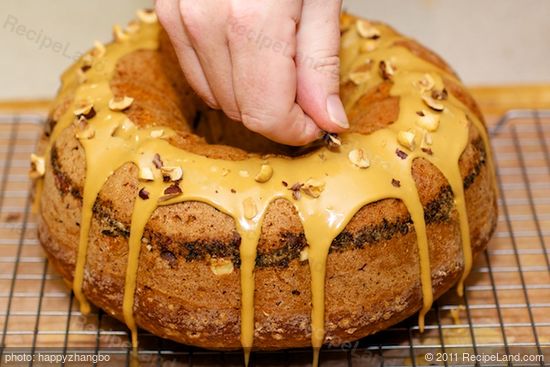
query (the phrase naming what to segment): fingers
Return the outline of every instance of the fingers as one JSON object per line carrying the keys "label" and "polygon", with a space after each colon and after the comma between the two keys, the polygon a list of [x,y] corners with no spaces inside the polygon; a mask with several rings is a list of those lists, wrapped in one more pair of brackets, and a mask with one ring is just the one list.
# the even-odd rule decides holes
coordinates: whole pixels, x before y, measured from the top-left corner
{"label": "fingers", "polygon": [[[233,69],[234,92],[243,123],[250,129],[278,142],[291,145],[302,145],[319,138],[320,132],[318,127],[296,102],[296,67],[294,60],[296,49],[296,25],[301,13],[301,1],[291,0],[265,0],[263,1],[232,1],[229,23],[233,29],[228,32],[229,47]],[[274,43],[281,44],[275,52]]]}
{"label": "fingers", "polygon": [[303,109],[316,123],[322,129],[331,132],[341,132],[350,127],[339,95],[339,46],[340,40],[339,19],[341,0],[303,0],[302,14],[297,36],[297,101]]}
{"label": "fingers", "polygon": [[185,30],[180,15],[179,0],[157,0],[155,4],[155,9],[157,13],[159,20],[168,34],[171,40],[175,50],[181,67],[185,77],[189,84],[202,99],[212,108],[220,108],[207,80],[197,55]]}
{"label": "fingers", "polygon": [[216,0],[201,0],[201,5],[197,7],[196,0],[180,0],[180,9],[184,28],[197,55],[206,79],[219,106],[229,117],[235,120],[240,120],[240,114],[233,89],[232,66],[226,35],[229,2]]}

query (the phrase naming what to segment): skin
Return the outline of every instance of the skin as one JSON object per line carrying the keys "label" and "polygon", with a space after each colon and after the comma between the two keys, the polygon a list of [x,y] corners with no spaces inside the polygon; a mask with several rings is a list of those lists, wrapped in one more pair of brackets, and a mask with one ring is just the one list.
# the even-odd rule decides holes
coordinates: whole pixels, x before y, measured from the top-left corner
{"label": "skin", "polygon": [[322,134],[322,130],[337,133],[345,131],[349,126],[339,95],[339,44],[340,40],[339,17],[342,0],[156,0],[156,11],[173,44],[186,79],[199,96],[212,108],[223,110],[231,119],[241,121],[247,128],[280,143],[291,145],[304,145],[318,139]]}

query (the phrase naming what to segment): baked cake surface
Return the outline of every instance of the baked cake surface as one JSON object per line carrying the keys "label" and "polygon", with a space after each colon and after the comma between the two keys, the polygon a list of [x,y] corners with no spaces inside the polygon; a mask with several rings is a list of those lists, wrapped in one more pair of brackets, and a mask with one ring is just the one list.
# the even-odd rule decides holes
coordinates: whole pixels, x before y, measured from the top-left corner
{"label": "baked cake surface", "polygon": [[350,120],[351,130],[339,137],[327,136],[328,145],[299,152],[263,139],[206,107],[185,83],[173,50],[154,13],[140,12],[139,19],[124,30],[115,27],[115,42],[106,46],[98,44],[63,75],[63,84],[49,118],[37,155],[33,157],[39,212],[39,238],[52,264],[71,282],[84,312],[89,311],[88,300],[129,325],[136,340],[137,325],[161,337],[207,348],[244,348],[275,349],[347,342],[381,330],[420,311],[420,325],[433,300],[458,282],[460,292],[475,255],[484,249],[496,225],[496,193],[487,133],[478,107],[448,65],[435,54],[386,25],[342,15],[341,94]]}

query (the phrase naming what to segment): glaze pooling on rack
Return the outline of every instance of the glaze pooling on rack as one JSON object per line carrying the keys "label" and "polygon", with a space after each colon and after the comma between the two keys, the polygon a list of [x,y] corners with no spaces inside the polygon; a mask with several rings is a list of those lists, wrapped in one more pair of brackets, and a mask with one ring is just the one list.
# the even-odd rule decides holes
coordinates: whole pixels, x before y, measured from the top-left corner
{"label": "glaze pooling on rack", "polygon": [[[471,252],[462,178],[459,169],[459,159],[468,143],[469,123],[475,125],[484,139],[485,149],[489,152],[488,140],[484,126],[475,116],[468,117],[461,102],[451,95],[442,102],[444,109],[439,112],[430,111],[417,88],[418,81],[429,76],[438,90],[444,90],[443,76],[456,81],[456,77],[416,56],[407,49],[394,43],[404,39],[388,27],[376,25],[381,35],[374,50],[365,53],[360,50],[363,41],[355,28],[345,31],[342,40],[342,76],[368,62],[378,66],[381,61],[390,63],[395,69],[390,95],[399,97],[399,116],[395,122],[368,135],[352,133],[342,135],[342,145],[337,153],[324,147],[317,152],[290,160],[282,157],[261,158],[253,155],[242,161],[211,159],[175,147],[165,139],[176,132],[164,127],[162,137],[153,137],[153,128],[136,128],[123,113],[109,108],[109,102],[113,97],[110,84],[118,59],[130,53],[142,49],[156,50],[160,25],[142,22],[138,30],[128,34],[128,38],[107,46],[105,54],[97,58],[86,74],[88,80],[79,86],[76,73],[82,66],[82,60],[65,73],[59,103],[73,88],[76,92],[72,104],[58,122],[51,137],[49,151],[59,133],[74,121],[73,111],[79,102],[88,101],[93,103],[97,115],[88,121],[95,132],[93,138],[80,138],[86,157],[86,176],[83,196],[81,229],[73,287],[83,313],[89,312],[89,306],[82,292],[92,208],[104,183],[117,169],[129,162],[139,167],[152,167],[153,180],[139,181],[140,189],[147,190],[148,198],[136,197],[132,214],[123,308],[124,319],[132,333],[132,345],[137,349],[137,329],[133,310],[142,238],[147,221],[158,206],[187,201],[198,201],[206,203],[234,218],[240,238],[241,312],[241,341],[247,362],[254,338],[254,271],[256,252],[264,215],[270,203],[281,197],[293,203],[302,223],[307,241],[312,293],[311,340],[317,362],[319,349],[325,340],[325,282],[327,258],[332,241],[363,206],[387,198],[399,199],[406,205],[413,222],[417,239],[423,303],[419,316],[419,327],[423,329],[425,313],[430,309],[433,299],[428,240],[423,208],[412,174],[412,164],[416,158],[426,159],[441,171],[451,186],[459,216],[464,255],[465,270],[462,281],[471,267]],[[151,164],[158,153],[165,166],[182,167],[184,174],[179,185],[183,191],[180,195],[161,201],[166,189],[175,183],[165,181],[160,171]],[[427,111],[437,117],[440,127],[433,132],[428,152],[420,148],[426,132],[415,124],[418,111]],[[297,201],[283,183],[303,183],[312,178],[322,183],[322,191],[318,197],[304,195]],[[382,82],[384,78],[374,69],[366,80],[357,85],[353,94],[344,102],[348,110],[368,91]],[[370,160],[370,168],[362,169],[355,166],[346,158],[353,149],[362,149]],[[265,183],[257,183],[253,177],[265,163],[273,169],[273,176]],[[415,133],[415,147],[404,148],[398,141],[398,136],[403,130]],[[123,133],[115,134],[122,125],[128,126]],[[492,170],[491,156],[486,155]],[[396,154],[399,149],[405,156]],[[249,175],[238,174],[245,170]]]}

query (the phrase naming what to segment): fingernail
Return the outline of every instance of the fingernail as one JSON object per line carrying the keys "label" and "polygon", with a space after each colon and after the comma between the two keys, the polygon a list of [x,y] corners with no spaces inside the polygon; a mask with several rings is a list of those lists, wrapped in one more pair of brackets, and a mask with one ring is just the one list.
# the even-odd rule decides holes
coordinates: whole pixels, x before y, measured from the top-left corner
{"label": "fingernail", "polygon": [[327,97],[327,111],[329,115],[330,120],[334,123],[341,127],[346,129],[349,128],[349,124],[348,119],[345,112],[344,107],[339,96],[334,94]]}

